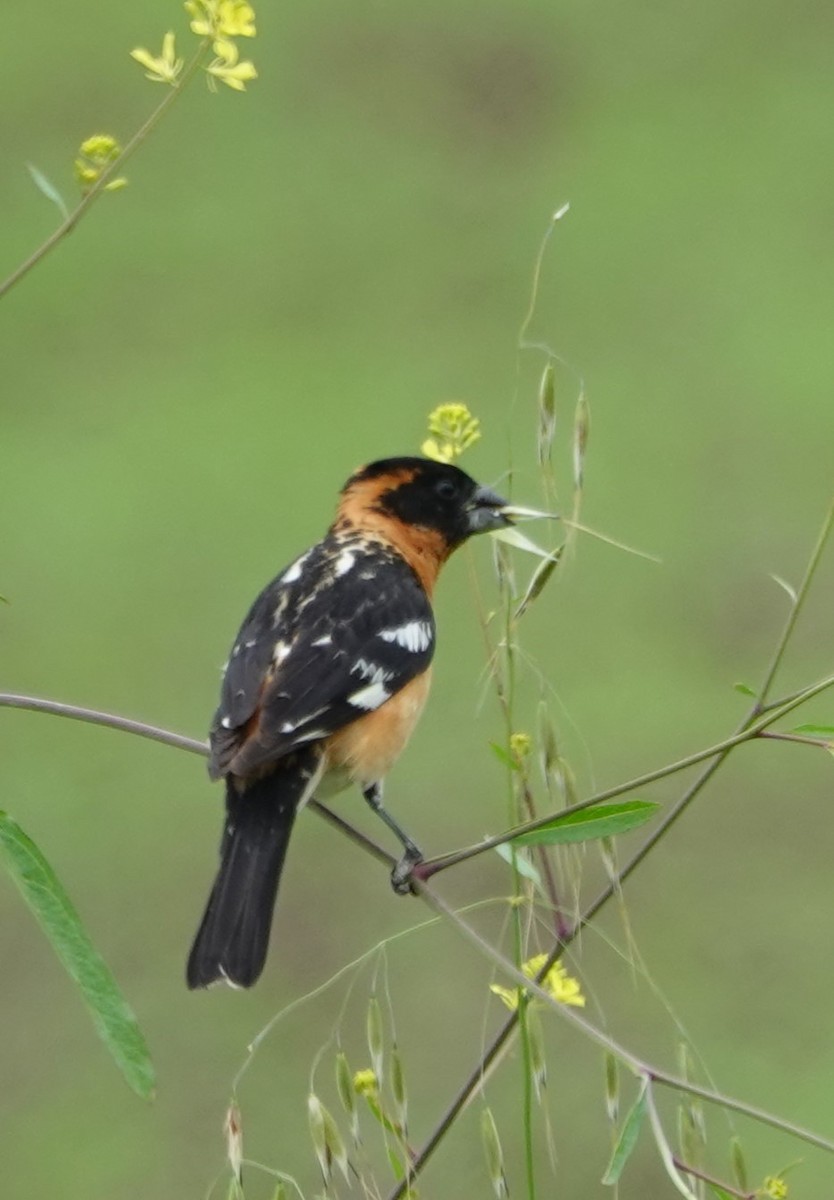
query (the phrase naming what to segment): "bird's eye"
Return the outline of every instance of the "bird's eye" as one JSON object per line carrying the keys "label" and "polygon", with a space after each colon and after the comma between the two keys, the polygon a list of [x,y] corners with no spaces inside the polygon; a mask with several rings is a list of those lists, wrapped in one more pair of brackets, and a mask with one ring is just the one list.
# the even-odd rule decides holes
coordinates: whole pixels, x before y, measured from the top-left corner
{"label": "bird's eye", "polygon": [[436,483],[435,490],[437,495],[444,500],[450,500],[456,497],[457,493],[457,489],[453,481],[445,477]]}

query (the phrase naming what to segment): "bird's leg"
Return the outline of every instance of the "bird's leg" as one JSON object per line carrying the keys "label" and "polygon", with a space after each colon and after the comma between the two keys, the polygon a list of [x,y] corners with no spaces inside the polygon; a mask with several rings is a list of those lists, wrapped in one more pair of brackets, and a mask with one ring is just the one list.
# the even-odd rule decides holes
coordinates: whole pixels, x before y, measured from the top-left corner
{"label": "bird's leg", "polygon": [[410,877],[414,867],[423,860],[423,855],[418,846],[412,841],[382,804],[382,783],[376,782],[363,789],[363,796],[371,808],[385,823],[398,839],[404,850],[404,854],[392,871],[391,880],[394,890],[399,894],[407,894],[410,890]]}

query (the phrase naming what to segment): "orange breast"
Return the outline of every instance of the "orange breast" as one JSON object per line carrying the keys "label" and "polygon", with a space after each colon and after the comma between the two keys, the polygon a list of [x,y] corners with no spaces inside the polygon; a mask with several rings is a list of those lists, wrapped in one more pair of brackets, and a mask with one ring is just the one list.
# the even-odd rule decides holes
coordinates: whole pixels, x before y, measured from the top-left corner
{"label": "orange breast", "polygon": [[328,770],[346,773],[351,781],[366,785],[384,778],[404,748],[415,727],[424,706],[429,691],[431,670],[429,670],[409,683],[378,709],[359,718],[329,738],[327,742]]}

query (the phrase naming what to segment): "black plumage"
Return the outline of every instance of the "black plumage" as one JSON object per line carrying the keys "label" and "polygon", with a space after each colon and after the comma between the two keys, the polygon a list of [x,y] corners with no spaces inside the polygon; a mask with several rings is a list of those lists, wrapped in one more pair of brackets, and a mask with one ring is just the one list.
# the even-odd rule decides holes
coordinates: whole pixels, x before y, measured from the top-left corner
{"label": "black plumage", "polygon": [[219,706],[210,729],[210,775],[226,782],[226,815],[217,876],[188,960],[188,986],[202,988],[220,980],[247,988],[263,969],[281,870],[295,817],[320,784],[332,792],[354,781],[403,845],[404,856],[391,877],[398,890],[408,889],[408,877],[421,852],[382,806],[382,780],[411,735],[427,694],[436,633],[430,597],[439,569],[451,551],[471,534],[506,524],[501,498],[453,466],[405,457],[372,464],[351,477],[342,492],[337,517],[324,539],[294,561],[260,593],[244,620],[225,667]]}

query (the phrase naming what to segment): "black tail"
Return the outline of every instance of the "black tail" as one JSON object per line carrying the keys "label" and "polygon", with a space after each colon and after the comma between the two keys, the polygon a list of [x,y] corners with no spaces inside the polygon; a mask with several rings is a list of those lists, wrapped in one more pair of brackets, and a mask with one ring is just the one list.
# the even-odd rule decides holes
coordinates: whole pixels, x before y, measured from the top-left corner
{"label": "black tail", "polygon": [[259,978],[264,965],[280,876],[296,813],[310,782],[311,776],[295,756],[239,794],[231,780],[226,781],[226,820],[220,850],[220,867],[187,962],[187,981],[189,988],[201,988],[221,980],[240,987],[249,987]]}

